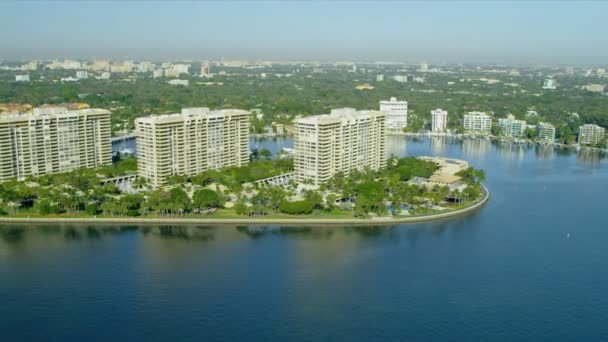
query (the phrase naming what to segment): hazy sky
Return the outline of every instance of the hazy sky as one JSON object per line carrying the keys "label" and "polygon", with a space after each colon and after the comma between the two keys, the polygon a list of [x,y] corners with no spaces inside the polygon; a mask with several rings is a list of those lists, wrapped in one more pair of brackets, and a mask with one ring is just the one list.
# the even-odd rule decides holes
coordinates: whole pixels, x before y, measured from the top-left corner
{"label": "hazy sky", "polygon": [[50,1],[0,1],[0,59],[65,57],[84,58],[206,58],[325,59],[374,60],[390,61],[556,63],[593,63],[608,64],[608,2],[481,2],[299,2],[135,2],[111,1],[102,2]]}

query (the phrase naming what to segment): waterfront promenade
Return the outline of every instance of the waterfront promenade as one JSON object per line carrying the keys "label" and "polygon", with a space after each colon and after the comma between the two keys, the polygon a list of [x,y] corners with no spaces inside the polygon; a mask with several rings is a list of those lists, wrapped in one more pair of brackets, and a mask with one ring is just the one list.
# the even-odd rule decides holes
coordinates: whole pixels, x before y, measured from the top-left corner
{"label": "waterfront promenade", "polygon": [[89,218],[48,218],[42,217],[30,218],[0,217],[0,224],[21,223],[64,223],[109,224],[227,224],[276,224],[289,225],[293,224],[300,225],[304,224],[309,225],[342,225],[346,224],[363,225],[382,225],[416,223],[446,219],[457,216],[465,215],[476,211],[486,204],[490,197],[490,193],[486,186],[482,186],[482,197],[464,208],[426,215],[406,217],[378,217],[371,219],[365,219],[297,218],[133,218],[111,217]]}

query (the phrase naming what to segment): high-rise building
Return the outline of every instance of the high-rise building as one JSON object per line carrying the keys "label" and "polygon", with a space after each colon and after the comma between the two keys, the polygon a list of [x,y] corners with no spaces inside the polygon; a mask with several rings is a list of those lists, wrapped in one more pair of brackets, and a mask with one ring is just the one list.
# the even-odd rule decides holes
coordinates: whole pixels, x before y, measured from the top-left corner
{"label": "high-rise building", "polygon": [[21,180],[29,176],[38,176],[70,171],[82,167],[90,168],[111,163],[112,159],[110,128],[110,112],[102,109],[86,109],[70,111],[63,107],[46,107],[44,108],[35,108],[32,114],[16,114],[0,116],[0,182],[13,178]]}
{"label": "high-rise building", "polygon": [[327,181],[340,171],[346,176],[353,170],[362,170],[366,167],[376,170],[386,166],[386,113],[379,111],[357,111],[352,108],[333,109],[330,114],[311,116],[295,120],[294,157],[295,179],[299,182],[308,182],[318,185]]}
{"label": "high-rise building", "polygon": [[517,120],[512,114],[508,114],[507,118],[502,118],[498,119],[498,126],[501,128],[504,135],[514,137],[523,136],[526,126],[526,120]]}
{"label": "high-rise building", "polygon": [[585,144],[594,145],[600,143],[604,139],[605,135],[605,129],[597,125],[591,124],[586,124],[579,127],[579,131],[578,142],[580,144]]}
{"label": "high-rise building", "polygon": [[385,112],[386,114],[386,124],[388,129],[392,131],[402,131],[407,125],[408,105],[407,101],[398,101],[395,97],[391,97],[390,101],[380,101],[380,111]]}
{"label": "high-rise building", "polygon": [[555,139],[555,128],[552,124],[544,122],[539,122],[536,127],[536,133],[539,139],[544,142],[550,143],[554,143]]}
{"label": "high-rise building", "polygon": [[137,138],[138,167],[140,176],[149,180],[152,186],[156,187],[165,184],[167,177],[175,175],[195,175],[204,171],[232,166],[243,166],[249,162],[249,122],[250,112],[236,109],[212,110],[208,108],[183,108],[181,113],[164,115],[154,115],[136,119],[135,122]]}
{"label": "high-rise building", "polygon": [[376,75],[376,81],[378,82],[382,82],[384,79],[384,75],[382,74],[378,74],[380,75]]}
{"label": "high-rise building", "polygon": [[432,131],[435,132],[444,132],[446,131],[447,123],[447,118],[448,112],[441,109],[431,110],[432,122]]}
{"label": "high-rise building", "polygon": [[203,77],[209,77],[211,76],[210,71],[210,66],[207,64],[203,64],[201,67],[201,71],[200,76]]}
{"label": "high-rise building", "polygon": [[492,122],[492,118],[484,112],[470,112],[464,115],[463,124],[464,129],[467,133],[484,134],[488,134],[491,132]]}

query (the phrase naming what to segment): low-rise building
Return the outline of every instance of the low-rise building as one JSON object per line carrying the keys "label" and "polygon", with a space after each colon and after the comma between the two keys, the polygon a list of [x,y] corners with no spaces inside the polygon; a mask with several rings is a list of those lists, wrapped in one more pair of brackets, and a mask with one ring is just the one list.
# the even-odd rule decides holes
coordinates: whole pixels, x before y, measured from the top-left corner
{"label": "low-rise building", "polygon": [[29,82],[30,80],[30,75],[28,74],[24,74],[26,75],[16,75],[15,77],[15,81],[18,82]]}
{"label": "low-rise building", "polygon": [[164,76],[164,69],[160,68],[153,71],[153,78],[160,78]]}
{"label": "low-rise building", "polygon": [[498,126],[502,129],[502,133],[507,136],[518,137],[523,136],[526,126],[526,120],[517,120],[512,114],[508,114],[507,118],[502,118],[498,119]]}
{"label": "low-rise building", "polygon": [[164,73],[165,77],[179,77],[183,74],[189,74],[189,70],[190,66],[189,64],[174,64],[167,68],[165,69]]}
{"label": "low-rise building", "polygon": [[555,140],[555,128],[552,124],[545,122],[539,122],[536,126],[536,133],[540,141],[553,144]]}
{"label": "low-rise building", "polygon": [[86,70],[76,71],[76,78],[81,79],[88,79],[88,72]]}
{"label": "low-rise building", "polygon": [[172,79],[167,82],[168,84],[178,86],[189,86],[189,80],[176,79]]}
{"label": "low-rise building", "polygon": [[446,186],[450,188],[450,190],[458,190],[462,191],[467,185],[462,181],[462,177],[457,175],[458,172],[468,169],[469,166],[467,161],[457,159],[441,157],[433,157],[423,156],[418,158],[420,159],[432,162],[436,164],[438,168],[428,179],[420,178],[419,177],[407,182],[426,186],[429,190],[437,186]]}
{"label": "low-rise building", "polygon": [[593,92],[603,93],[605,89],[605,85],[601,84],[590,84],[583,87],[586,91]]}
{"label": "low-rise building", "polygon": [[542,89],[550,90],[554,90],[557,88],[557,84],[555,80],[550,78],[545,80],[543,84]]}
{"label": "low-rise building", "polygon": [[586,124],[579,127],[578,144],[595,145],[603,141],[605,137],[605,129],[597,125],[591,124]]}
{"label": "low-rise building", "polygon": [[476,134],[490,134],[492,125],[492,118],[484,112],[470,112],[465,114],[463,120],[463,127],[467,133]]}

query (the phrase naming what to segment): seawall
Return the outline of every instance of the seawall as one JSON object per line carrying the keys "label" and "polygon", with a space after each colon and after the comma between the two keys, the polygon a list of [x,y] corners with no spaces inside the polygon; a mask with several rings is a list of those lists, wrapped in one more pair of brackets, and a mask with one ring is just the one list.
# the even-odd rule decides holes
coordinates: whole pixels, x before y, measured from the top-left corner
{"label": "seawall", "polygon": [[295,218],[291,219],[287,218],[270,219],[258,218],[253,219],[247,218],[228,218],[224,219],[202,218],[88,218],[26,218],[0,217],[0,225],[12,223],[19,224],[62,223],[101,224],[152,224],[156,225],[161,224],[208,224],[217,225],[221,224],[240,225],[274,224],[289,225],[342,225],[346,224],[363,225],[385,225],[415,223],[425,222],[439,220],[471,213],[479,209],[487,203],[490,197],[490,193],[488,189],[482,185],[483,193],[483,197],[465,208],[442,213],[410,217],[394,218],[358,219],[317,219]]}

